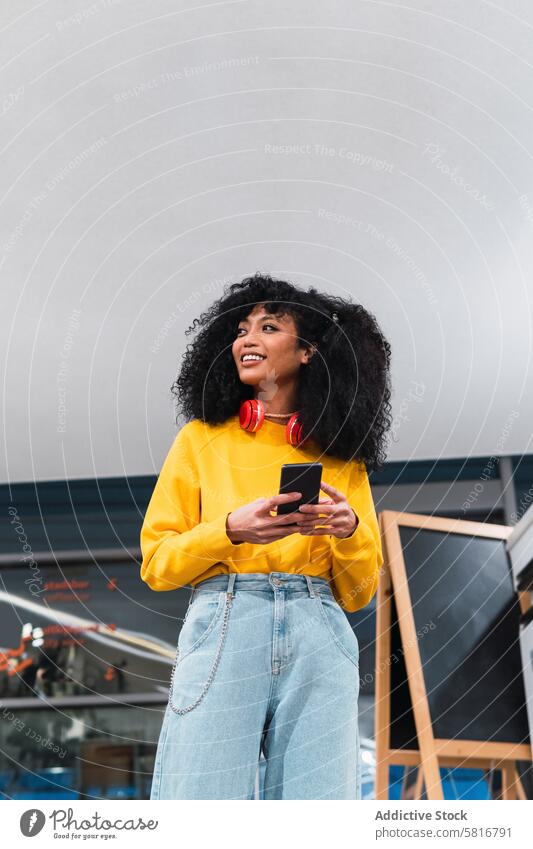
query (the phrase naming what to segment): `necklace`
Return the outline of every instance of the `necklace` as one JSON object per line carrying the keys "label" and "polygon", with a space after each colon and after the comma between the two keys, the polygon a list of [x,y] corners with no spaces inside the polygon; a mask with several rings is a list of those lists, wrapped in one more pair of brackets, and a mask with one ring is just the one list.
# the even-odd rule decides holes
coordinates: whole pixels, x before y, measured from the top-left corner
{"label": "necklace", "polygon": [[271,413],[265,413],[265,417],[285,418],[295,414],[293,413],[277,414]]}

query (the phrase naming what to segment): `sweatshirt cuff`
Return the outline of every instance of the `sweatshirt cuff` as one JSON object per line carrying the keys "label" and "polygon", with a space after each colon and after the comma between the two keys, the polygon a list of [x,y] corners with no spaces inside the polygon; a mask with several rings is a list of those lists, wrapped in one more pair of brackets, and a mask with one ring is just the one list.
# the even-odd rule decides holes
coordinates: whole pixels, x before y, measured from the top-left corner
{"label": "sweatshirt cuff", "polygon": [[242,543],[232,543],[227,534],[226,523],[228,512],[227,511],[209,522],[201,522],[202,532],[201,542],[204,555],[209,558],[213,558],[216,560],[224,560],[232,557],[234,553],[240,549]]}
{"label": "sweatshirt cuff", "polygon": [[370,527],[358,517],[358,523],[355,529],[350,536],[342,538],[331,536],[331,543],[335,553],[339,557],[344,557],[349,558],[360,554],[363,548],[370,544],[375,545],[374,536]]}

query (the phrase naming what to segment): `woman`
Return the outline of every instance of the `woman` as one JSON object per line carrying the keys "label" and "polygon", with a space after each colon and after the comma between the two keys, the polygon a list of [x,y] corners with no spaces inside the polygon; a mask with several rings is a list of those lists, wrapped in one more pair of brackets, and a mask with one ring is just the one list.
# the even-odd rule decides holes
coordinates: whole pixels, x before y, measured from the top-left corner
{"label": "woman", "polygon": [[[382,556],[379,531],[366,470],[381,466],[386,431],[390,425],[389,346],[373,317],[359,305],[312,289],[304,291],[287,282],[257,274],[233,285],[199,320],[202,329],[187,350],[173,391],[188,421],[178,433],[162,468],[141,528],[141,577],[154,591],[168,591],[189,584],[193,587],[177,648],[168,701],[158,743],[151,794],[152,799],[252,799],[260,752],[266,757],[265,799],[360,799],[359,735],[358,731],[359,643],[344,613],[365,607],[374,595]],[[282,463],[322,462],[322,490],[327,497],[285,515],[275,515],[279,504],[299,500],[300,493],[278,495]]]}

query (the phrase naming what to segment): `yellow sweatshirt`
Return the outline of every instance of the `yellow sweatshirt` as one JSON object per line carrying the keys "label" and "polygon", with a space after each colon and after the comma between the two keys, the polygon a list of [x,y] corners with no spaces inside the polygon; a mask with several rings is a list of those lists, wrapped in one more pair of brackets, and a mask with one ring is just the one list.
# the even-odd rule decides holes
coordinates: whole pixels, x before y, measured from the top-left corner
{"label": "yellow sweatshirt", "polygon": [[[312,438],[303,449],[290,446],[285,439],[285,426],[266,420],[256,433],[243,430],[236,414],[221,425],[210,425],[196,418],[184,425],[177,435],[164,462],[145,515],[140,537],[142,556],[140,576],[154,591],[167,591],[198,582],[216,574],[282,571],[306,574],[327,579],[337,601],[349,613],[366,606],[376,592],[378,571],[383,562],[380,534],[365,465],[361,462],[340,460],[322,453]],[[262,496],[267,497],[278,494],[282,463],[315,462],[323,464],[322,480],[341,490],[359,518],[359,525],[350,537],[341,539],[329,534],[306,536],[296,532],[282,539],[266,544],[232,543],[226,534],[226,518],[229,512]],[[328,498],[322,489],[319,498]]]}

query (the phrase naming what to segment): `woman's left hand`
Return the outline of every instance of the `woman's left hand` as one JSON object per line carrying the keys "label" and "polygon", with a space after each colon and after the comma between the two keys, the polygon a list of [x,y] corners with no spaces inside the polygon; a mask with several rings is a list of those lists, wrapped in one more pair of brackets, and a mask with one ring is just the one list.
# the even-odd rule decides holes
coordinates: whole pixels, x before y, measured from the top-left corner
{"label": "woman's left hand", "polygon": [[[344,494],[334,487],[322,481],[320,488],[325,491],[329,498],[316,504],[304,504],[300,506],[299,512],[309,515],[299,522],[299,532],[303,535],[333,535],[339,538],[349,537],[357,528],[359,520],[353,509],[349,504]],[[325,518],[319,518],[318,514],[327,514]],[[325,527],[315,527],[319,525],[323,525],[327,522]]]}

